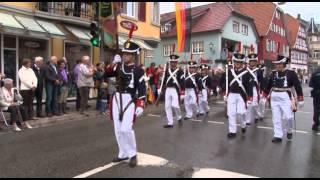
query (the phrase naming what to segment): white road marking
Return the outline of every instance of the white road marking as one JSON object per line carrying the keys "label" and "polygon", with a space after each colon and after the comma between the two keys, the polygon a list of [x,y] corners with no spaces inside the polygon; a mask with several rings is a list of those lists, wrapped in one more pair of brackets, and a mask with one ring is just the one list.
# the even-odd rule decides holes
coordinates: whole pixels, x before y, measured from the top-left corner
{"label": "white road marking", "polygon": [[112,167],[120,163],[110,163],[110,164],[94,169],[84,173],[73,178],[86,178],[93,175],[103,171]]}
{"label": "white road marking", "polygon": [[192,175],[192,178],[258,178],[256,177],[234,172],[211,168],[204,168],[197,171]]}
{"label": "white road marking", "polygon": [[[225,122],[215,121],[206,121],[209,123],[214,124],[218,124],[222,125],[226,124]],[[264,129],[273,130],[273,127],[257,126],[256,127],[260,129]],[[297,133],[308,134],[310,134],[310,132],[300,130],[296,130]],[[203,120],[195,119],[190,119],[190,121],[199,122],[203,122]],[[162,117],[160,115],[148,114],[148,116],[158,117]],[[237,125],[238,126],[240,127],[241,126],[238,122]],[[319,135],[320,135],[320,133],[316,134]],[[294,129],[293,132],[295,132]]]}
{"label": "white road marking", "polygon": [[264,129],[268,129],[273,130],[273,128],[271,127],[258,126],[257,127],[257,128]]}
{"label": "white road marking", "polygon": [[[147,166],[162,166],[168,163],[169,161],[161,157],[138,152],[137,154],[138,166],[146,167]],[[74,177],[75,178],[86,178],[103,171],[119,164],[121,163],[111,163],[104,166],[100,167],[97,168],[84,173]],[[127,161],[124,162],[128,162],[128,159]]]}
{"label": "white road marking", "polygon": [[[226,124],[224,122],[214,121],[207,121],[208,123],[217,124]],[[198,122],[203,122],[203,120],[195,119],[191,119],[191,121]]]}
{"label": "white road marking", "polygon": [[162,117],[160,115],[148,114],[148,116],[157,117]]}

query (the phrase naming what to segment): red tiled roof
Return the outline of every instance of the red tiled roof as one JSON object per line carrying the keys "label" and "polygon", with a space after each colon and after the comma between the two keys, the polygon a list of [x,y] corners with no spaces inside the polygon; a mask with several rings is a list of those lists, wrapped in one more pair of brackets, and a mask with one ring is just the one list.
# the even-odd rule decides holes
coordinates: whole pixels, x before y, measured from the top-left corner
{"label": "red tiled roof", "polygon": [[[196,19],[198,20],[192,20],[192,27],[191,32],[194,33],[201,32],[218,30],[222,29],[227,20],[231,14],[233,10],[232,9],[228,4],[223,2],[218,2],[220,3],[214,3],[196,7],[192,8],[191,12],[193,17],[194,15],[200,14],[205,11],[208,11],[199,18]],[[161,17],[161,23],[163,24],[175,18],[175,12],[171,12],[171,13],[162,14]],[[174,27],[167,33],[161,34],[162,37],[168,37],[176,35],[176,28]]]}
{"label": "red tiled roof", "polygon": [[256,26],[259,36],[263,36],[267,35],[270,25],[274,15],[274,13],[276,6],[274,3],[270,2],[237,2],[229,4],[238,12],[240,12],[254,19],[254,22]]}
{"label": "red tiled roof", "polygon": [[288,35],[288,39],[290,47],[292,47],[296,44],[295,43],[298,33],[299,27],[300,25],[299,20],[298,20],[290,15],[289,14],[285,14],[284,16],[284,20],[286,28]]}

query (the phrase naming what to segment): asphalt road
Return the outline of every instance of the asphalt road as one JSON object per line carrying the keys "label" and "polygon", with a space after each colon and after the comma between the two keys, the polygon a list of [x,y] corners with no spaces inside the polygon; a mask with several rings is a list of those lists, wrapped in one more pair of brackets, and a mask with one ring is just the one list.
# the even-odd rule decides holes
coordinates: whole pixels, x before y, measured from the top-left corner
{"label": "asphalt road", "polygon": [[[111,160],[117,155],[117,145],[115,139],[112,122],[103,116],[72,121],[24,131],[20,133],[7,132],[0,134],[0,177],[90,177],[241,177],[245,176],[262,177],[320,177],[320,171],[319,134],[311,132],[312,118],[312,102],[310,97],[305,97],[305,106],[296,114],[297,126],[297,131],[292,141],[285,140],[280,144],[273,144],[271,140],[273,133],[271,117],[271,111],[267,109],[267,116],[264,121],[250,126],[246,134],[239,132],[237,137],[231,140],[227,139],[227,120],[224,116],[224,104],[212,104],[210,115],[206,118],[196,118],[191,121],[185,121],[182,127],[176,126],[172,129],[163,129],[162,125],[166,124],[165,114],[162,106],[157,107],[153,106],[148,107],[143,117],[137,120],[135,127],[138,149],[138,166],[134,168],[129,168],[126,162],[118,164],[110,164]],[[305,87],[305,95],[309,95],[309,89]]]}

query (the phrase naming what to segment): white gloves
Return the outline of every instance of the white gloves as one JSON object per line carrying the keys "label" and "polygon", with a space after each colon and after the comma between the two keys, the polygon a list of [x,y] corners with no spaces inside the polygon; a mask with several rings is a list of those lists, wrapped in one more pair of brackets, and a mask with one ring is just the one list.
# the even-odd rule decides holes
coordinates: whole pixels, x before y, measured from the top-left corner
{"label": "white gloves", "polygon": [[143,114],[143,110],[144,111],[142,107],[137,107],[135,113],[137,117],[139,117]]}
{"label": "white gloves", "polygon": [[227,102],[228,98],[228,96],[223,96],[224,101]]}
{"label": "white gloves", "polygon": [[298,108],[302,108],[304,105],[304,101],[298,101]]}
{"label": "white gloves", "polygon": [[113,63],[116,64],[121,62],[122,60],[121,61],[121,56],[117,54],[114,56],[114,58]]}
{"label": "white gloves", "polygon": [[260,100],[262,104],[265,104],[267,100],[265,97],[262,97]]}
{"label": "white gloves", "polygon": [[213,91],[210,91],[210,96],[213,96],[214,95]]}

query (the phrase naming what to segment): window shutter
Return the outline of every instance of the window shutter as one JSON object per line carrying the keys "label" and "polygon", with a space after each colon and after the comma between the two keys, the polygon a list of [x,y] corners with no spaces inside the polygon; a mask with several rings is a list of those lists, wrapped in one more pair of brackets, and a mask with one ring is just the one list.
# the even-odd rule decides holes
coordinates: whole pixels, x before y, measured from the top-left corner
{"label": "window shutter", "polygon": [[138,16],[138,20],[144,22],[146,21],[146,2],[139,2],[139,9]]}

